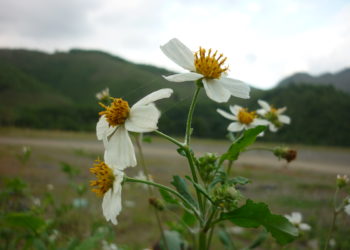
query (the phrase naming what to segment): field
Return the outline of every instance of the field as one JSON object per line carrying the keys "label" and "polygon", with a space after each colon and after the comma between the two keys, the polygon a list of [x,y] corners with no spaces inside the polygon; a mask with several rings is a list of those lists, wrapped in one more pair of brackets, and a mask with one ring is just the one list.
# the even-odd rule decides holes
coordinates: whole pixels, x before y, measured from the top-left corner
{"label": "field", "polygon": [[[270,208],[274,213],[285,214],[298,211],[303,214],[305,222],[311,225],[312,229],[297,241],[283,249],[318,249],[322,244],[331,224],[332,200],[335,188],[336,174],[350,174],[350,148],[315,147],[298,145],[291,145],[298,150],[297,160],[288,164],[277,159],[270,152],[256,151],[250,151],[244,154],[234,166],[232,173],[252,180],[251,184],[244,186],[241,191],[247,197],[269,204]],[[29,184],[32,195],[42,199],[47,189],[48,183],[54,186],[52,193],[62,203],[68,203],[77,196],[71,189],[71,182],[86,184],[92,177],[88,170],[95,159],[103,154],[103,144],[97,141],[94,134],[51,131],[44,131],[9,129],[0,129],[0,186],[4,186],[4,178],[19,177]],[[119,246],[126,246],[132,249],[143,249],[156,243],[159,238],[159,233],[151,210],[148,204],[147,191],[141,186],[134,184],[128,184],[123,186],[123,211],[118,218],[119,224],[113,230],[113,240]],[[144,143],[144,151],[147,165],[154,179],[159,182],[169,186],[172,174],[185,175],[189,172],[185,159],[176,152],[177,148],[160,138],[152,137],[152,143]],[[84,195],[88,202],[87,206],[77,209],[62,216],[62,222],[57,226],[60,230],[59,241],[64,243],[74,237],[81,239],[88,237],[91,233],[91,225],[105,225],[101,210],[101,200],[92,193],[88,192]],[[350,219],[342,214],[334,237],[336,244],[336,249],[350,249]],[[199,139],[193,139],[195,154],[200,155],[206,152],[214,152],[223,153],[229,145],[227,141],[219,141]],[[29,146],[32,151],[32,155],[26,164],[22,164],[15,155],[20,154],[23,146]],[[78,174],[70,179],[61,169],[64,162],[80,170]],[[254,233],[237,233],[232,236],[238,238],[241,245],[254,234]],[[176,213],[165,212],[161,215],[165,221],[174,219]],[[127,175],[134,176],[139,172],[139,167],[127,169]],[[272,240],[264,249],[280,249]],[[222,249],[219,241],[214,239],[214,249]],[[253,147],[276,146],[273,144],[257,144]]]}

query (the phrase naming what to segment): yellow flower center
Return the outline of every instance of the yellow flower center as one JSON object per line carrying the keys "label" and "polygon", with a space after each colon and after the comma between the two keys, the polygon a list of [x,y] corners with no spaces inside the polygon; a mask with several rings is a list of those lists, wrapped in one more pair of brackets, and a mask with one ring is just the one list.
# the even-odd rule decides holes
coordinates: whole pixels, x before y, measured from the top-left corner
{"label": "yellow flower center", "polygon": [[113,101],[110,106],[107,106],[102,103],[99,103],[100,106],[106,109],[106,110],[99,112],[99,115],[105,115],[107,121],[110,125],[111,126],[115,126],[119,125],[124,124],[129,115],[130,109],[127,101],[122,100],[124,99],[118,98],[113,98]]}
{"label": "yellow flower center", "polygon": [[92,168],[90,168],[90,173],[95,174],[97,180],[90,181],[90,186],[94,187],[96,188],[92,188],[92,191],[96,193],[99,196],[103,196],[109,189],[113,187],[113,184],[115,177],[112,170],[105,162],[98,160],[97,159]]}
{"label": "yellow flower center", "polygon": [[248,125],[249,124],[257,117],[256,113],[253,111],[254,112],[249,112],[246,108],[242,108],[242,110],[241,108],[238,114],[238,119],[240,123]]}
{"label": "yellow flower center", "polygon": [[194,54],[195,58],[194,63],[196,70],[196,72],[201,74],[206,78],[212,79],[216,79],[220,78],[221,74],[227,71],[228,70],[228,66],[224,66],[223,64],[224,64],[227,58],[223,57],[223,53],[218,56],[217,55],[217,51],[215,51],[215,53],[211,55],[212,50],[210,49],[209,49],[207,54],[206,55],[206,50],[200,47],[199,51]]}
{"label": "yellow flower center", "polygon": [[271,106],[270,108],[270,112],[275,114],[276,112],[277,114],[277,109],[275,107]]}

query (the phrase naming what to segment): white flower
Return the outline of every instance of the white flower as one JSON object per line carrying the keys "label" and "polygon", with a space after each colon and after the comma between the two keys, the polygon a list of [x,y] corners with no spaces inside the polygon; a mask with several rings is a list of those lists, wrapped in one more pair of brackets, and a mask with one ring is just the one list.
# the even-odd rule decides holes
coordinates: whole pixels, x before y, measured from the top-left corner
{"label": "white flower", "polygon": [[198,52],[194,53],[182,43],[178,39],[174,38],[164,45],[160,47],[164,54],[170,59],[181,67],[190,71],[186,73],[181,73],[168,76],[164,76],[167,80],[175,82],[194,81],[202,79],[205,90],[209,98],[219,103],[228,101],[231,95],[242,98],[249,98],[250,87],[241,81],[225,77],[229,67],[224,66],[224,62],[226,61],[222,54],[217,56],[217,51],[211,55],[211,49],[209,49],[207,54],[205,49],[200,48]]}
{"label": "white flower", "polygon": [[268,122],[265,120],[257,118],[255,112],[250,112],[245,108],[243,108],[237,105],[233,105],[235,106],[230,106],[230,110],[232,114],[220,109],[216,109],[218,110],[216,111],[224,117],[230,120],[232,120],[235,122],[230,123],[227,129],[228,131],[235,132],[241,131],[245,129],[249,129],[260,125],[268,125]]}
{"label": "white flower", "polygon": [[93,168],[90,169],[90,172],[96,175],[97,180],[91,181],[90,184],[94,188],[91,190],[99,196],[103,196],[102,207],[103,214],[107,221],[111,221],[112,223],[116,225],[117,221],[116,217],[118,216],[122,209],[121,198],[122,184],[124,173],[116,167],[112,167],[108,166],[105,162],[97,160]]}
{"label": "white flower", "polygon": [[100,105],[106,109],[106,110],[99,113],[101,116],[97,124],[96,130],[97,138],[104,141],[105,153],[104,158],[107,164],[114,166],[121,166],[120,170],[122,170],[129,166],[136,166],[136,160],[135,151],[128,132],[144,133],[153,131],[157,129],[157,125],[160,115],[160,111],[155,107],[154,102],[160,99],[167,98],[173,93],[173,89],[161,89],[150,94],[140,100],[130,108],[127,102],[120,98],[114,98],[113,102],[110,106]]}
{"label": "white flower", "polygon": [[306,224],[307,223],[302,223],[302,214],[298,212],[292,212],[292,214],[290,215],[285,215],[285,216],[290,222],[291,223],[299,229],[299,230],[304,231],[309,231],[311,229],[310,225]]}
{"label": "white flower", "polygon": [[290,124],[290,117],[286,116],[287,115],[282,115],[286,110],[287,108],[285,107],[277,109],[272,106],[270,106],[267,102],[262,100],[258,100],[259,105],[263,108],[258,110],[257,109],[257,113],[268,120],[269,122],[269,128],[271,132],[275,132],[284,124]]}
{"label": "white flower", "polygon": [[108,243],[107,241],[103,240],[102,243],[102,250],[118,250],[118,248],[116,244],[112,243]]}
{"label": "white flower", "polygon": [[350,198],[348,198],[346,204],[348,204],[344,206],[344,210],[349,216],[350,214]]}
{"label": "white flower", "polygon": [[97,93],[96,94],[96,98],[101,101],[108,99],[110,97],[109,88],[106,88],[101,91]]}

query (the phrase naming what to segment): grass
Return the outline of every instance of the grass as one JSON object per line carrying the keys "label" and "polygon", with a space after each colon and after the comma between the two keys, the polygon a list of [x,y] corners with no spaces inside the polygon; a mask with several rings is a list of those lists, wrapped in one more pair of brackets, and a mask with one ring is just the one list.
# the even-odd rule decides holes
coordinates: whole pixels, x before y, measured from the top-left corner
{"label": "grass", "polygon": [[[0,129],[0,142],[2,137],[14,139],[0,144],[0,170],[1,180],[5,177],[21,177],[30,185],[32,193],[36,196],[42,198],[47,190],[47,185],[51,183],[54,187],[54,194],[62,203],[71,201],[74,197],[68,178],[61,170],[61,162],[66,162],[77,167],[80,173],[73,179],[77,183],[87,183],[92,177],[88,171],[97,155],[102,156],[103,149],[95,139],[95,135],[90,133],[79,133],[55,131],[41,131],[10,129]],[[298,241],[284,249],[311,249],[310,240],[315,239],[322,244],[330,224],[331,216],[331,203],[335,185],[335,175],[309,170],[293,169],[292,165],[286,168],[282,162],[278,168],[265,167],[264,164],[256,165],[241,163],[234,166],[233,174],[250,178],[253,182],[240,190],[247,197],[269,204],[271,210],[275,213],[286,214],[297,210],[304,215],[304,220],[312,226],[313,230]],[[159,234],[151,209],[148,204],[147,191],[141,186],[134,184],[128,184],[123,187],[123,198],[124,204],[122,214],[118,217],[119,225],[113,228],[117,245],[126,245],[134,249],[143,249],[156,243],[159,238]],[[163,184],[169,185],[172,174],[184,175],[189,174],[189,170],[183,157],[174,152],[176,148],[160,138],[153,138],[153,143],[144,145],[146,154],[146,162],[155,180]],[[64,235],[60,240],[65,241],[72,235],[83,238],[88,236],[91,224],[105,224],[101,211],[101,200],[89,191],[86,196],[88,200],[88,207],[63,216],[60,227]],[[342,217],[338,227],[338,234],[334,235],[340,250],[350,246],[349,234],[350,222],[350,217]],[[222,141],[204,140],[193,140],[199,151],[210,148],[214,151],[222,151],[227,143]],[[31,143],[32,155],[28,163],[23,166],[16,158],[16,154],[21,152],[22,142]],[[253,236],[256,231],[249,231],[239,236],[243,242]],[[161,217],[166,221],[175,219],[173,212],[164,212]],[[139,171],[139,167],[127,169],[127,175],[134,176]],[[264,249],[281,249],[271,241]],[[316,147],[315,152],[322,153],[333,149]],[[213,249],[221,249],[220,243],[215,238]],[[136,204],[128,207],[124,201],[132,201]],[[39,140],[42,144],[32,143]],[[348,148],[340,151],[348,152]],[[308,151],[315,148],[307,147]],[[334,149],[337,152],[341,149]]]}

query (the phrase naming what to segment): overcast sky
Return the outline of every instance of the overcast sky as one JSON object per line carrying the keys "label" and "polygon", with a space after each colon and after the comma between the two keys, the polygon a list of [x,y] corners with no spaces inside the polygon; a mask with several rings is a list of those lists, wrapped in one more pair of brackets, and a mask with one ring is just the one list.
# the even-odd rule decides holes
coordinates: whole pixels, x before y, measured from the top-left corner
{"label": "overcast sky", "polygon": [[39,49],[50,52],[57,50],[64,51],[73,48],[100,49],[135,62],[152,64],[177,71],[183,71],[160,52],[159,46],[174,37],[178,38],[193,51],[198,50],[199,46],[216,49],[227,57],[230,69],[229,76],[240,79],[260,88],[268,88],[273,86],[282,78],[295,72],[304,71],[314,74],[326,72],[335,72],[350,66],[350,1],[332,0],[264,0],[259,1],[235,0],[123,0],[0,0],[0,47]]}

